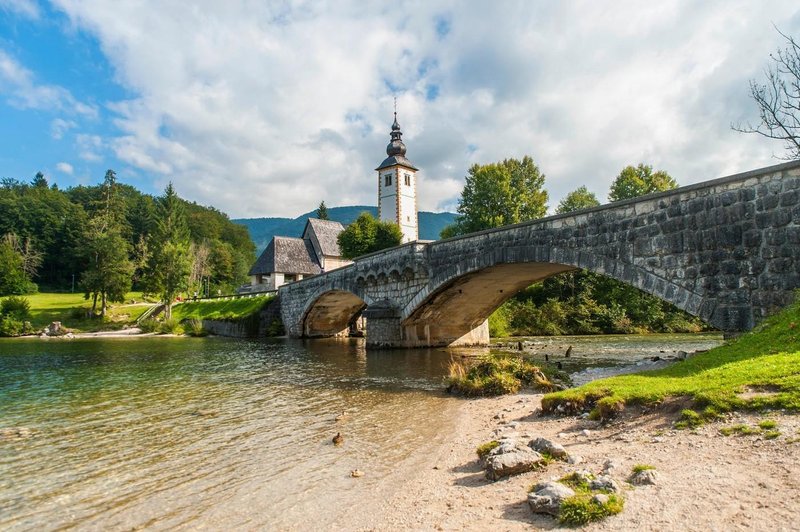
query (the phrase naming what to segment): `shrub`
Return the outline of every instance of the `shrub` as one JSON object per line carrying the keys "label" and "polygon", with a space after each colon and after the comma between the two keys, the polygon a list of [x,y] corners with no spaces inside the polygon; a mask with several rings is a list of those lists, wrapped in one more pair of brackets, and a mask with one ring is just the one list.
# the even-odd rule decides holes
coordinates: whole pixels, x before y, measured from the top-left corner
{"label": "shrub", "polygon": [[183,328],[178,320],[174,318],[169,318],[161,322],[158,326],[158,332],[162,334],[183,334]]}
{"label": "shrub", "polygon": [[467,368],[459,362],[450,362],[450,373],[446,380],[448,392],[457,393],[468,396],[491,395],[500,395],[518,392],[523,385],[540,387],[550,391],[554,386],[538,367],[516,356],[492,354],[478,359],[471,367]]}
{"label": "shrub", "polygon": [[153,318],[149,318],[141,321],[138,325],[142,332],[149,333],[158,332],[159,327],[159,323]]}
{"label": "shrub", "polygon": [[282,321],[279,319],[274,319],[269,325],[266,330],[266,335],[269,337],[274,337],[281,336],[285,334],[285,330]]}
{"label": "shrub", "polygon": [[204,329],[203,325],[202,320],[196,319],[190,319],[185,322],[184,328],[187,335],[195,337],[200,337],[207,336],[208,332]]}
{"label": "shrub", "polygon": [[12,337],[21,335],[23,330],[23,322],[10,315],[3,315],[0,319],[0,336],[5,337]]}
{"label": "shrub", "polygon": [[0,314],[14,317],[19,320],[23,320],[30,317],[30,302],[25,297],[12,296],[4,298],[0,306]]}

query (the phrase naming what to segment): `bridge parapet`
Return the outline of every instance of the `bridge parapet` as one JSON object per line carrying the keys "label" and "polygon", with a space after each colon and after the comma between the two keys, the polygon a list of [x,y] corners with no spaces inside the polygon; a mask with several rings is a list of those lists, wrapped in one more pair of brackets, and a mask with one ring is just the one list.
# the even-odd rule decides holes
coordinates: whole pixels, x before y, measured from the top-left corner
{"label": "bridge parapet", "polygon": [[412,243],[360,258],[351,266],[281,287],[282,312],[286,328],[291,336],[326,336],[344,328],[349,317],[372,304],[374,319],[383,320],[368,344],[415,346],[488,342],[484,320],[498,305],[531,283],[578,267],[609,276],[659,297],[725,331],[749,330],[765,315],[789,303],[800,284],[800,162],[793,162],[638,198],[431,243]]}

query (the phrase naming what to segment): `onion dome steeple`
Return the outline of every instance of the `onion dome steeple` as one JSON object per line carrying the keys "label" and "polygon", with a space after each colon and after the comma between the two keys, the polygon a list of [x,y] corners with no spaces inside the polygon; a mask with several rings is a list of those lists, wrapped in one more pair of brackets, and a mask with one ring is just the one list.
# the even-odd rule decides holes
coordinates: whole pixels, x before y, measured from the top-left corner
{"label": "onion dome steeple", "polygon": [[395,110],[394,115],[394,121],[391,127],[390,141],[386,148],[387,157],[376,170],[380,170],[392,166],[398,165],[415,170],[419,170],[405,157],[406,151],[406,147],[402,140],[402,133],[401,128],[397,120],[397,113]]}
{"label": "onion dome steeple", "polygon": [[395,111],[394,116],[394,121],[391,127],[391,132],[390,134],[391,140],[386,149],[387,155],[391,157],[399,155],[404,156],[406,152],[406,147],[402,140],[402,134],[400,126],[397,120],[397,114]]}

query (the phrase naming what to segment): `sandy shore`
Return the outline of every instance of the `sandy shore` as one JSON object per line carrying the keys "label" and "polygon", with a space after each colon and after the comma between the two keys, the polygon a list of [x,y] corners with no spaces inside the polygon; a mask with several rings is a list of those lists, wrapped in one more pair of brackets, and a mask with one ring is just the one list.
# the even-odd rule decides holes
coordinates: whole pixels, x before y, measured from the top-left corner
{"label": "sandy shore", "polygon": [[[620,465],[612,474],[624,486],[625,508],[621,514],[588,526],[585,530],[770,530],[796,530],[800,514],[800,443],[791,441],[800,435],[800,415],[768,414],[777,421],[781,436],[771,441],[759,436],[721,436],[720,427],[741,423],[756,424],[766,416],[743,414],[690,431],[671,428],[676,415],[663,411],[646,413],[603,426],[584,418],[541,418],[534,414],[540,405],[541,394],[523,394],[496,398],[465,400],[458,410],[455,430],[437,448],[429,449],[428,459],[398,485],[393,494],[367,515],[355,508],[344,528],[362,530],[507,530],[556,529],[559,525],[550,517],[533,515],[526,502],[527,491],[535,482],[558,478],[571,471],[582,468],[598,473],[609,458]],[[475,447],[501,434],[516,434],[523,442],[539,435],[562,443],[571,455],[583,458],[579,466],[556,461],[544,469],[492,483],[486,480],[476,458]],[[659,475],[658,485],[635,488],[624,482],[635,464],[655,465]]]}

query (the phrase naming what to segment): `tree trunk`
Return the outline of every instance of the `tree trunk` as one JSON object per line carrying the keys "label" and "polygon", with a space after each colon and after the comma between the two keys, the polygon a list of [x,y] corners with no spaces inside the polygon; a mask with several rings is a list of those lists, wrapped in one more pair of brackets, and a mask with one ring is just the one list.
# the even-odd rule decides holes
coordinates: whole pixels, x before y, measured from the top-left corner
{"label": "tree trunk", "polygon": [[171,313],[172,305],[171,301],[165,304],[164,313],[165,320],[167,320],[171,318]]}
{"label": "tree trunk", "polygon": [[106,292],[102,290],[101,301],[101,317],[105,317],[107,304]]}
{"label": "tree trunk", "polygon": [[93,300],[91,312],[93,318],[94,314],[95,315],[97,303],[97,296],[98,296],[97,292],[94,292],[93,295]]}

